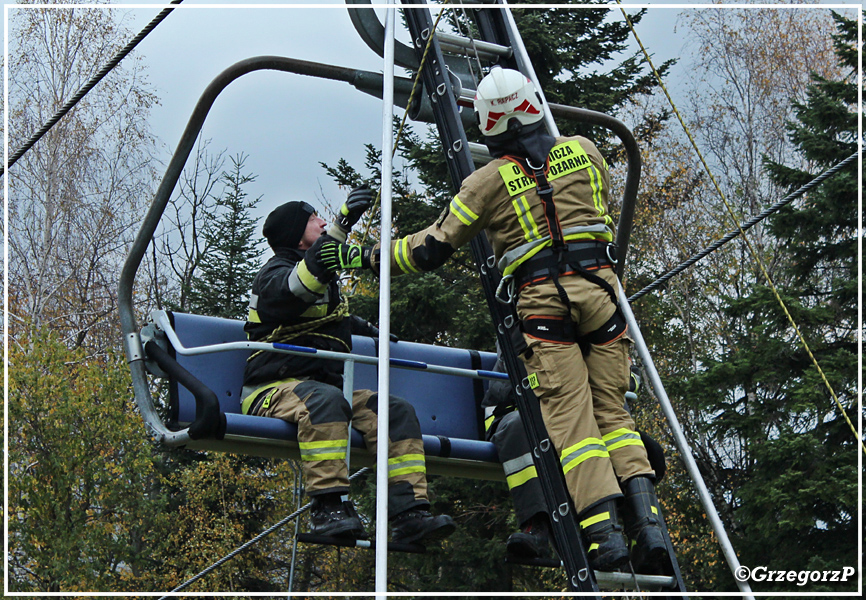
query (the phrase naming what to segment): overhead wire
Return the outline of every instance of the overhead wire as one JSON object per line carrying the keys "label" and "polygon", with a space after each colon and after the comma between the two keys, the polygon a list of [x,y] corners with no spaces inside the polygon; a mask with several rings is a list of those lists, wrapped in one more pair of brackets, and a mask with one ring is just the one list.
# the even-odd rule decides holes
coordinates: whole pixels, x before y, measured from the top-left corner
{"label": "overhead wire", "polygon": [[779,210],[783,207],[841,171],[858,158],[859,153],[854,153],[799,188],[741,225],[738,229],[733,230],[706,248],[657,278],[645,287],[628,298],[630,303],[652,291],[656,290],[673,277],[719,248],[753,226]]}
{"label": "overhead wire", "polygon": [[[11,156],[7,166],[10,167],[28,151],[113,69],[148,35],[173,11],[175,7],[168,7],[163,10],[110,60],[68,101],[36,132],[17,150]],[[0,176],[5,175],[6,167],[0,165]],[[179,5],[184,0],[171,0],[170,4]]]}
{"label": "overhead wire", "polygon": [[866,454],[866,445],[860,437],[825,373],[818,362],[805,338],[793,318],[759,255],[746,235],[726,197],[703,156],[686,123],[677,108],[650,56],[639,37],[630,18],[622,6],[621,0],[616,0],[624,18],[677,118],[724,205],[731,220],[735,223],[738,232],[767,282],[768,286],[782,309],[788,321],[845,420]]}

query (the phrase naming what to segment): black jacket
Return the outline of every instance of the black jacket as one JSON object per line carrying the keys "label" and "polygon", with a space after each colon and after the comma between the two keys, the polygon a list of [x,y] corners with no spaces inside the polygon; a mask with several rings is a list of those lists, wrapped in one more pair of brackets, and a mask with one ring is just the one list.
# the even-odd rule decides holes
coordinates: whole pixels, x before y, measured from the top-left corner
{"label": "black jacket", "polygon": [[[304,251],[277,247],[274,256],[261,269],[254,280],[247,323],[244,328],[250,341],[263,341],[281,325],[289,327],[308,325],[334,314],[342,302],[338,278],[333,277],[323,295],[315,297],[293,293],[289,282],[290,276],[304,257]],[[257,386],[273,381],[296,377],[304,377],[342,387],[343,362],[339,361],[269,352],[259,352],[248,361],[244,377],[244,386]],[[338,352],[351,352],[352,323],[349,315],[317,325],[296,336],[291,332],[280,334],[265,341],[280,342]]]}

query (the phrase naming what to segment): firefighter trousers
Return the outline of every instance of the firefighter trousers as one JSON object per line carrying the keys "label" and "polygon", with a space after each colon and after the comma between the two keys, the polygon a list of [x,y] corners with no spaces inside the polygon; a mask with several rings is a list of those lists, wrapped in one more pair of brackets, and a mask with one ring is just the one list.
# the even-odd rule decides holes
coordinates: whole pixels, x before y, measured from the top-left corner
{"label": "firefighter trousers", "polygon": [[[277,418],[297,425],[297,436],[307,495],[314,496],[327,493],[347,493],[349,489],[348,470],[346,462],[347,445],[349,438],[349,423],[362,434],[366,447],[375,454],[377,442],[377,410],[378,394],[369,390],[354,390],[351,407],[338,388],[318,381],[294,379],[259,388],[247,414]],[[389,404],[389,514],[393,516],[411,508],[428,506],[425,459],[420,425],[413,407],[402,398],[391,396]]]}
{"label": "firefighter trousers", "polygon": [[[550,341],[524,334],[528,347],[521,357],[526,367],[530,382],[539,401],[543,419],[551,440],[557,450],[568,487],[578,513],[604,500],[622,496],[619,484],[639,475],[654,477],[643,443],[631,417],[623,405],[623,397],[628,388],[630,339],[624,334],[615,339],[596,345],[584,356],[577,342]],[[580,336],[596,331],[612,317],[616,309],[608,293],[599,286],[578,275],[560,277],[560,283],[568,296],[570,317]],[[517,313],[522,321],[533,316],[565,318],[566,309],[552,281],[548,280],[525,287],[518,297]],[[611,268],[596,272],[616,289],[618,284]]]}
{"label": "firefighter trousers", "polygon": [[487,439],[494,444],[504,471],[508,488],[513,502],[518,523],[522,525],[537,513],[547,513],[543,493],[531,452],[531,448],[518,410],[513,410],[493,420],[486,434]]}

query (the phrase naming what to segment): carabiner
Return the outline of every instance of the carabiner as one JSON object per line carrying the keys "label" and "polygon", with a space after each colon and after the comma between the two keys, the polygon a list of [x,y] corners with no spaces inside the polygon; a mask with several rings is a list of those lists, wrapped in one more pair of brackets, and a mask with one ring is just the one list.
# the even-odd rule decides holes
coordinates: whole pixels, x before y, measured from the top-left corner
{"label": "carabiner", "polygon": [[[495,294],[496,300],[504,304],[511,304],[514,299],[514,274],[510,274],[502,277],[497,287]],[[507,297],[503,298],[502,294],[504,288],[507,293]]]}
{"label": "carabiner", "polygon": [[618,258],[616,257],[617,251],[617,246],[613,243],[608,243],[605,248],[606,255],[612,265],[618,265]]}

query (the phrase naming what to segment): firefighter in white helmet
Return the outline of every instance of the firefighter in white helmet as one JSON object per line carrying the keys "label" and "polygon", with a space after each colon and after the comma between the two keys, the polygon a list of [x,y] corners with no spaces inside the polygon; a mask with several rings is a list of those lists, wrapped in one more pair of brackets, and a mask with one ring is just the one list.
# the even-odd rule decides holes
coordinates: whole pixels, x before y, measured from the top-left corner
{"label": "firefighter in white helmet", "polygon": [[[598,570],[613,570],[628,562],[629,552],[618,518],[618,504],[625,494],[624,522],[633,545],[632,562],[639,570],[654,570],[666,556],[653,482],[655,475],[638,432],[622,401],[629,383],[628,330],[618,305],[614,270],[613,221],[608,212],[609,177],[607,164],[593,143],[581,136],[553,138],[543,127],[544,109],[532,82],[519,72],[495,67],[479,84],[474,104],[479,126],[494,160],[465,179],[458,193],[434,224],[421,231],[392,242],[392,274],[425,272],[441,266],[454,251],[485,229],[504,277],[513,284],[525,344],[520,353],[541,408],[545,425],[558,453],[567,484],[576,508],[591,567]],[[337,262],[343,268],[377,268],[377,249],[331,243],[322,248],[323,260]]]}

